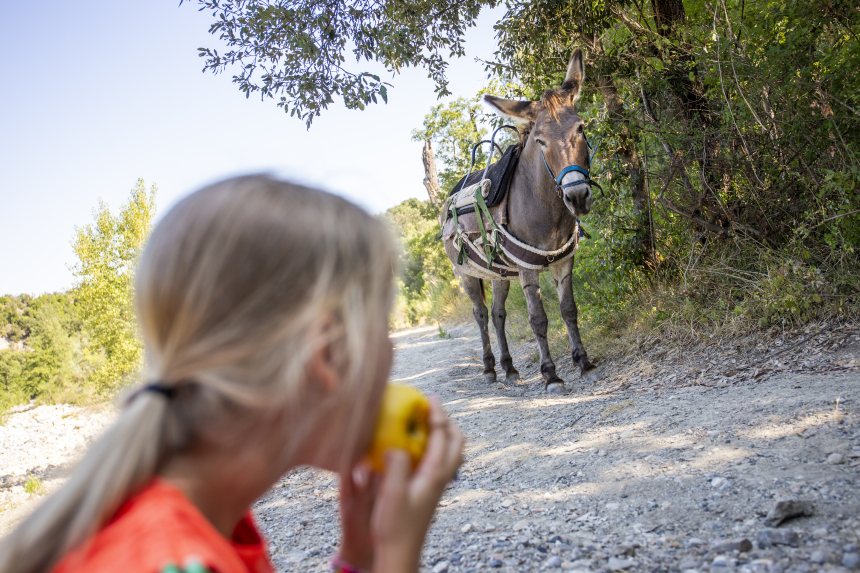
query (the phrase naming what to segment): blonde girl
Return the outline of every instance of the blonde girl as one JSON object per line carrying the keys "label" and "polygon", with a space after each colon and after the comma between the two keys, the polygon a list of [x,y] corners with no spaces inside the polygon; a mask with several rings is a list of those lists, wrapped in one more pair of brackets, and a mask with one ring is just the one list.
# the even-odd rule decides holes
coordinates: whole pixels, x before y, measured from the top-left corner
{"label": "blonde girl", "polygon": [[142,255],[136,277],[136,303],[145,350],[145,382],[129,396],[118,419],[90,449],[65,484],[0,544],[0,573],[69,572],[146,572],[172,571],[267,572],[273,568],[248,508],[289,470],[304,464],[341,473],[342,541],[333,568],[343,571],[416,572],[424,539],[440,496],[461,461],[463,437],[434,400],[431,410],[431,435],[424,459],[414,474],[404,452],[390,452],[385,476],[376,481],[356,470],[368,445],[393,355],[386,331],[396,254],[385,225],[339,197],[263,176],[228,179],[199,190],[178,203],[155,228]]}

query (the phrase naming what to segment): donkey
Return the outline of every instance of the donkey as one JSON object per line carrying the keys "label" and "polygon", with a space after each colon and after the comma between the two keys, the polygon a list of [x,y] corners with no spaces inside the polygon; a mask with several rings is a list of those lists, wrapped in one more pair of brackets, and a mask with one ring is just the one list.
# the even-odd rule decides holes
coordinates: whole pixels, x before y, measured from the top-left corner
{"label": "donkey", "polygon": [[[459,238],[448,221],[443,232],[445,250],[473,305],[473,314],[479,326],[483,348],[484,380],[491,383],[496,381],[495,361],[488,332],[488,314],[484,299],[484,278],[492,281],[492,316],[507,384],[519,381],[519,373],[513,364],[505,334],[506,302],[511,280],[518,278],[525,293],[530,325],[540,349],[541,370],[546,392],[557,393],[564,392],[564,382],[557,374],[547,341],[548,320],[541,299],[538,273],[548,269],[552,274],[559,297],[561,314],[567,327],[573,362],[578,365],[582,375],[593,368],[582,343],[577,322],[577,310],[572,288],[573,253],[579,233],[578,217],[588,213],[593,203],[592,182],[589,177],[590,147],[584,132],[584,125],[574,108],[584,79],[582,50],[577,49],[570,59],[565,79],[559,88],[545,92],[539,101],[517,101],[486,95],[483,99],[501,115],[525,124],[520,133],[520,157],[504,204],[488,209],[507,243],[514,251],[502,250],[502,262],[494,266],[492,256],[485,268],[463,258],[463,229]],[[446,224],[446,212],[441,219]]]}

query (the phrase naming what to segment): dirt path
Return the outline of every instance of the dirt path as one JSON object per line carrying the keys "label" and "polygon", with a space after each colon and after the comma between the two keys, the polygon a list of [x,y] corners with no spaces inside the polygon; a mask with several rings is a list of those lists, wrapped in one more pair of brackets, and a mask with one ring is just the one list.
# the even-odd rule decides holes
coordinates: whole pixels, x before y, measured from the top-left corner
{"label": "dirt path", "polygon": [[[856,327],[843,328],[838,337],[812,334],[770,342],[752,341],[747,349],[715,345],[692,353],[654,348],[604,364],[601,378],[586,384],[570,371],[570,358],[559,360],[559,372],[569,383],[567,396],[544,396],[531,340],[515,346],[514,360],[525,376],[522,384],[513,387],[483,385],[476,328],[466,325],[451,328],[443,338],[436,327],[397,332],[393,378],[438,395],[470,440],[460,476],[446,494],[423,555],[426,571],[628,571],[773,572],[860,570],[860,336]],[[336,479],[321,472],[301,469],[285,477],[256,507],[279,571],[325,571],[338,539]],[[766,516],[779,500],[809,501],[814,515],[791,520],[776,528],[766,526]]]}
{"label": "dirt path", "polygon": [[[476,329],[460,325],[441,338],[436,327],[397,333],[393,378],[439,395],[468,437],[467,455],[459,478],[446,495],[426,547],[423,564],[428,571],[541,570],[588,571],[836,571],[860,568],[860,365],[860,337],[851,333],[817,365],[828,373],[781,372],[778,362],[715,378],[714,387],[702,385],[711,379],[700,374],[687,380],[688,361],[676,357],[663,372],[644,355],[605,368],[603,378],[589,385],[576,381],[564,397],[547,397],[542,393],[535,363],[522,386],[488,387],[482,383]],[[336,480],[318,472],[301,471],[289,476],[258,505],[280,571],[324,571],[337,539]],[[815,515],[788,521],[778,528],[766,527],[765,517],[779,499],[811,501]],[[516,364],[526,363],[533,349],[525,342],[514,355]],[[570,359],[560,361],[564,379],[579,379],[569,371]]]}

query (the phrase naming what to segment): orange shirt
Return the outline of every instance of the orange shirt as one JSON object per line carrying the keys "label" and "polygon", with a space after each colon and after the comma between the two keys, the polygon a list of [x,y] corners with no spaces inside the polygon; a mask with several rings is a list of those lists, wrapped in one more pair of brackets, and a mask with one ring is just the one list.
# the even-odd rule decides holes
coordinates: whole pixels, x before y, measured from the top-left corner
{"label": "orange shirt", "polygon": [[173,565],[182,568],[195,561],[218,573],[273,573],[274,569],[268,557],[265,545],[249,511],[238,523],[230,540],[224,538],[188,499],[175,487],[160,479],[156,479],[127,501],[110,521],[85,544],[66,555],[54,569],[54,573],[114,573],[119,570],[128,573],[160,573],[166,566]]}

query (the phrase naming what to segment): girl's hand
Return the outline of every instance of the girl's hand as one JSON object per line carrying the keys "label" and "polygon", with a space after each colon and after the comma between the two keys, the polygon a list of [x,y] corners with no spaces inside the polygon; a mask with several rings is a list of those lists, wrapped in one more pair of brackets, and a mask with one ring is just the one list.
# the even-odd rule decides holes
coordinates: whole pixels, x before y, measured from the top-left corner
{"label": "girl's hand", "polygon": [[371,526],[371,518],[380,480],[376,474],[372,473],[367,465],[363,463],[354,468],[351,473],[340,476],[340,510],[342,533],[342,539],[339,555],[342,560],[363,571],[371,571],[374,560]]}
{"label": "girl's hand", "polygon": [[462,460],[464,438],[458,427],[448,419],[436,397],[431,399],[430,418],[430,434],[426,450],[417,470],[410,476],[410,458],[405,452],[397,450],[389,452],[386,462],[386,471],[377,493],[372,515],[372,536],[375,555],[373,571],[403,573],[418,570],[421,550],[434,513],[446,486],[453,478]]}

